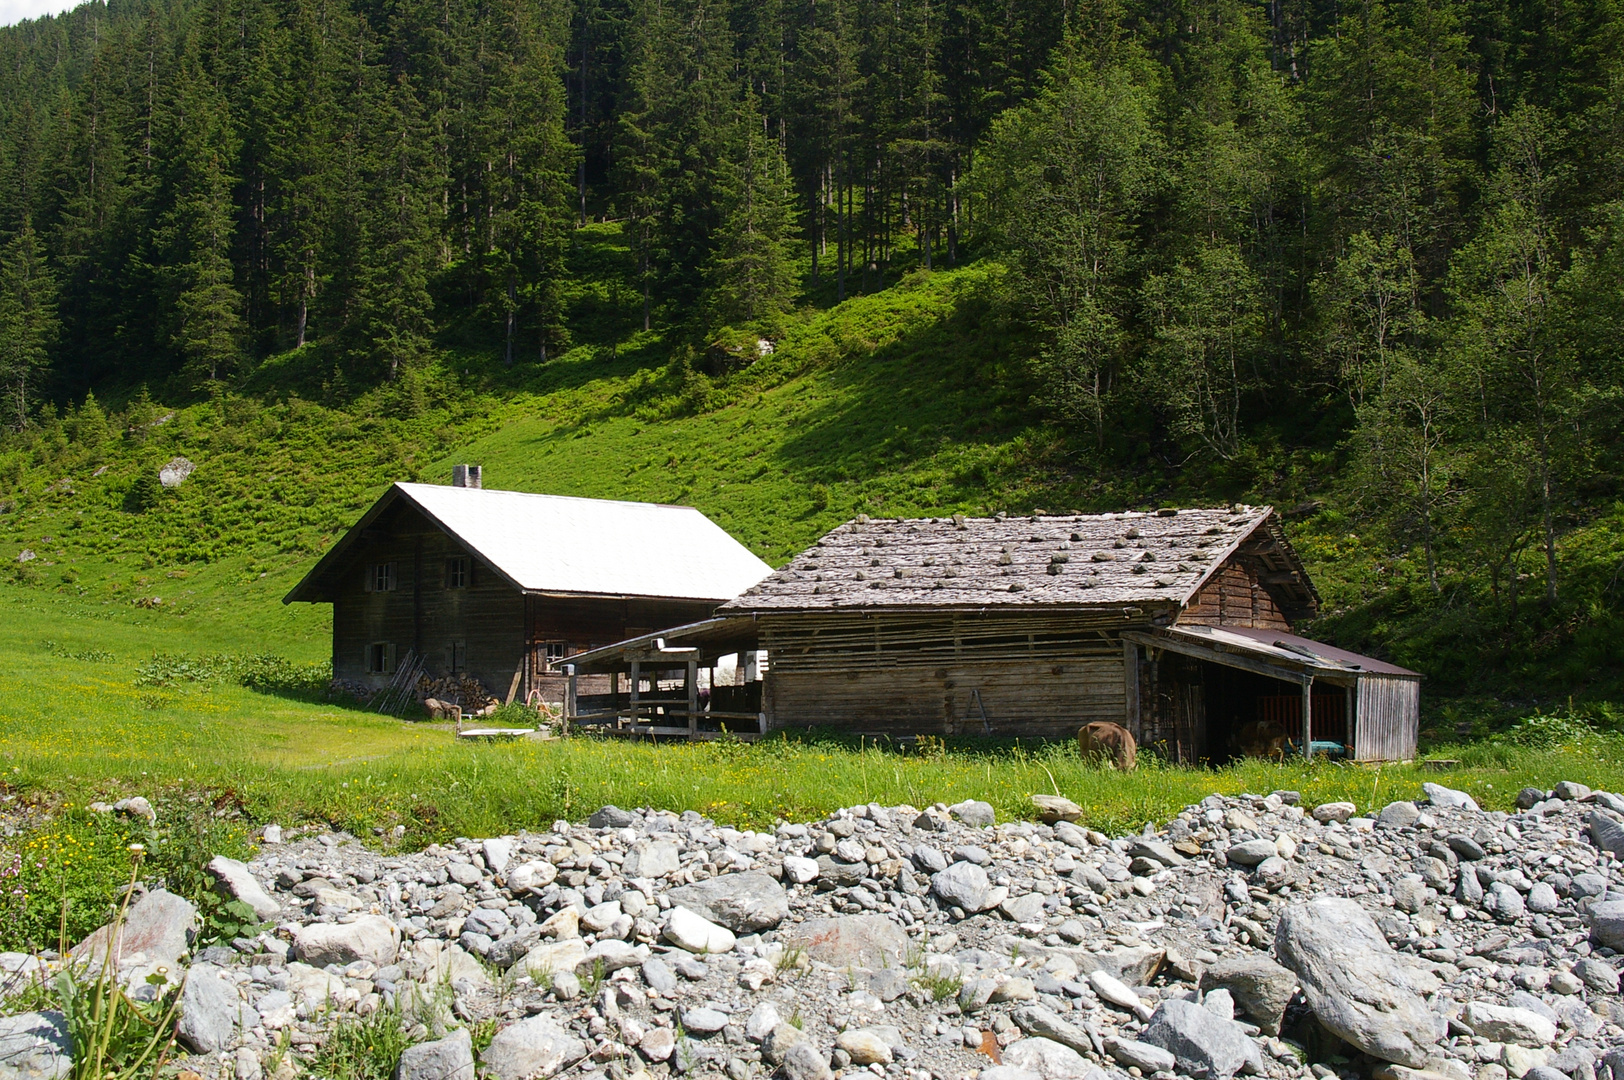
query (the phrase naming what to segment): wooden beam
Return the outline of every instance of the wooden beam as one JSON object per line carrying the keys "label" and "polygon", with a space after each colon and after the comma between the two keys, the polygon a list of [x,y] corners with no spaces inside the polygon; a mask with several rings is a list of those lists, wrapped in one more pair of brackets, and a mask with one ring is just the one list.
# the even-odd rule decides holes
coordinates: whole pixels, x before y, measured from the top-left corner
{"label": "wooden beam", "polygon": [[697,660],[690,659],[686,665],[686,681],[688,712],[688,727],[689,739],[693,738],[698,729],[698,709]]}
{"label": "wooden beam", "polygon": [[1141,725],[1139,691],[1139,645],[1132,641],[1123,641],[1124,669],[1125,725],[1137,742],[1141,736]]}
{"label": "wooden beam", "polygon": [[1302,752],[1305,759],[1312,759],[1312,694],[1313,676],[1309,675],[1302,683]]}
{"label": "wooden beam", "polygon": [[567,734],[569,723],[576,713],[578,700],[578,678],[575,666],[571,664],[564,667],[567,675],[566,686],[566,694],[561,734]]}
{"label": "wooden beam", "polygon": [[1169,636],[1161,637],[1134,631],[1123,631],[1122,638],[1136,643],[1208,661],[1238,668],[1287,682],[1300,683],[1309,677],[1304,671],[1279,666],[1238,653],[1228,652],[1209,646]]}
{"label": "wooden beam", "polygon": [[629,708],[631,721],[634,726],[638,723],[638,715],[641,675],[640,663],[634,660],[630,666],[630,689]]}

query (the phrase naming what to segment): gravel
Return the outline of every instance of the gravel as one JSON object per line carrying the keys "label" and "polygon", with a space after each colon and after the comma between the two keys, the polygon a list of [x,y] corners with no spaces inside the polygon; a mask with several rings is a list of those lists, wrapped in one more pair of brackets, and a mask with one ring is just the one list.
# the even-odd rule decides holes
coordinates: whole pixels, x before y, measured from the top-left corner
{"label": "gravel", "polygon": [[[1085,809],[1050,797],[1033,807],[1048,823],[996,821],[988,804],[846,808],[821,821],[785,823],[770,832],[726,829],[698,814],[604,807],[583,824],[442,844],[412,854],[381,854],[340,833],[280,827],[251,863],[216,868],[224,887],[277,911],[275,927],[190,961],[198,978],[184,1027],[195,1073],[249,1080],[290,1080],[336,1021],[396,1008],[420,1046],[401,1066],[403,1080],[470,1071],[466,1030],[496,1030],[476,1068],[501,1080],[561,1075],[582,1080],[647,1080],[667,1076],[984,1080],[1259,1075],[1275,1080],[1624,1080],[1624,1017],[1617,952],[1624,951],[1624,800],[1574,784],[1519,794],[1520,813],[1483,812],[1467,794],[1428,784],[1426,799],[1361,809],[1348,802],[1304,807],[1295,793],[1209,797],[1144,835],[1110,839],[1074,821]],[[17,1076],[49,1075],[60,1066],[43,1050],[10,1063]],[[186,927],[154,923],[149,939],[172,942]],[[132,971],[152,956],[127,956]]]}

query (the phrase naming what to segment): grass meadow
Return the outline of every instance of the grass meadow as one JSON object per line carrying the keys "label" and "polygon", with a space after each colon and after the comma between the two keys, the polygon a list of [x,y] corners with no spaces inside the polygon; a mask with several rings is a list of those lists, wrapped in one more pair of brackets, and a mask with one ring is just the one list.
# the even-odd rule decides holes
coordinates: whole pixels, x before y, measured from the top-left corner
{"label": "grass meadow", "polygon": [[[1548,787],[1563,779],[1624,790],[1624,745],[1612,737],[1576,731],[1538,748],[1482,743],[1433,750],[1462,763],[1444,774],[1419,767],[1255,762],[1219,769],[1173,768],[1149,759],[1131,775],[1081,763],[1070,745],[966,744],[907,750],[803,735],[748,744],[650,745],[582,738],[473,744],[457,741],[446,727],[403,721],[293,693],[253,690],[221,679],[142,685],[140,672],[152,655],[264,652],[264,629],[224,620],[43,597],[36,590],[0,586],[0,761],[9,794],[59,810],[128,794],[145,794],[163,806],[202,793],[220,807],[236,807],[250,823],[325,823],[372,839],[405,826],[404,845],[546,827],[557,818],[579,820],[602,804],[699,810],[727,824],[761,827],[872,800],[886,804],[985,799],[1006,818],[1030,816],[1033,793],[1060,793],[1083,805],[1088,823],[1108,832],[1158,823],[1207,794],[1297,789],[1309,803],[1345,798],[1365,810],[1417,794],[1429,778],[1469,791],[1487,806],[1506,808],[1525,783]],[[311,660],[324,648],[323,611],[309,610],[281,641],[296,660]]]}

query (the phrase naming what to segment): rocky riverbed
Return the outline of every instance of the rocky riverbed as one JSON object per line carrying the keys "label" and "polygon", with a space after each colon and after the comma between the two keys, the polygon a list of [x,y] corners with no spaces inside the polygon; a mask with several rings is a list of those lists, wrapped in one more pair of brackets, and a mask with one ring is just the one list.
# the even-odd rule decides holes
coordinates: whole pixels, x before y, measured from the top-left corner
{"label": "rocky riverbed", "polygon": [[[862,1074],[906,1080],[1017,1080],[1373,1076],[1381,1080],[1624,1080],[1624,1017],[1617,951],[1624,951],[1624,798],[1565,783],[1552,792],[1524,790],[1517,813],[1483,812],[1465,794],[1430,784],[1423,803],[1395,802],[1366,817],[1346,802],[1304,807],[1293,792],[1203,799],[1156,832],[1112,839],[1072,823],[1079,811],[1063,799],[1034,799],[1047,822],[996,822],[987,804],[847,808],[822,821],[782,824],[772,833],[721,828],[699,815],[603,808],[587,822],[387,856],[343,835],[270,829],[253,863],[214,862],[222,889],[253,906],[274,930],[189,953],[190,904],[156,889],[134,904],[121,949],[124,975],[146,993],[151,972],[185,980],[180,1035],[197,1073],[245,1080],[287,1080],[309,1062],[334,1025],[396,1012],[418,1042],[400,1062],[400,1080],[691,1075],[815,1080]],[[59,1076],[67,1063],[59,1018],[39,1012],[0,1020],[0,1080]],[[12,954],[0,962],[13,970],[35,962]]]}

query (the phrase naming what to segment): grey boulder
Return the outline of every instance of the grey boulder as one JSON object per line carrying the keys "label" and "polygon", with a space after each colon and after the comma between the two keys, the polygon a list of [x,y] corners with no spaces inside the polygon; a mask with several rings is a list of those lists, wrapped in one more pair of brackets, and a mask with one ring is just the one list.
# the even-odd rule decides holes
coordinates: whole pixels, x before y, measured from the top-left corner
{"label": "grey boulder", "polygon": [[1473,797],[1466,793],[1431,782],[1423,783],[1423,791],[1432,806],[1449,809],[1459,809],[1476,812],[1480,809]]}
{"label": "grey boulder", "polygon": [[475,1080],[475,1067],[470,1034],[466,1028],[460,1028],[441,1039],[411,1046],[402,1053],[396,1072],[396,1080]]}
{"label": "grey boulder", "polygon": [[673,904],[683,906],[736,933],[752,933],[773,928],[790,916],[787,893],[776,880],[757,870],[723,875],[671,890],[669,894]]}
{"label": "grey boulder", "polygon": [[810,919],[796,926],[793,933],[786,935],[786,944],[804,948],[808,959],[826,964],[835,969],[901,967],[910,947],[910,941],[900,926],[881,915],[855,915],[821,919]]}
{"label": "grey boulder", "polygon": [[1267,957],[1259,955],[1225,958],[1209,967],[1201,974],[1200,987],[1203,991],[1223,989],[1229,992],[1240,1009],[1254,1020],[1265,1034],[1278,1035],[1284,1013],[1298,987],[1298,979],[1293,973]]}
{"label": "grey boulder", "polygon": [[982,867],[970,862],[958,862],[931,876],[931,891],[945,905],[960,907],[965,913],[981,912],[987,905],[992,889],[987,873]]}
{"label": "grey boulder", "polygon": [[252,1029],[261,1022],[257,1012],[242,1002],[234,985],[223,978],[220,969],[208,964],[197,964],[189,970],[181,999],[177,1032],[181,1042],[197,1054],[212,1054],[228,1048],[241,1033]]}
{"label": "grey boulder", "polygon": [[1074,1050],[1080,1054],[1099,1050],[1103,1045],[1098,1034],[1090,1029],[1064,1019],[1048,1008],[1033,1005],[1021,1007],[1012,1014],[1012,1019],[1028,1035],[1053,1041]]}
{"label": "grey boulder", "polygon": [[270,920],[280,911],[280,905],[257,881],[244,863],[222,856],[217,856],[207,864],[207,870],[227,895],[251,908],[259,919]]}
{"label": "grey boulder", "polygon": [[553,1075],[566,1065],[584,1057],[588,1051],[587,1045],[547,1017],[537,1015],[510,1025],[498,1032],[482,1056],[481,1065],[500,1080],[526,1080]]}
{"label": "grey boulder", "polygon": [[1227,854],[1229,860],[1238,865],[1250,867],[1258,865],[1267,859],[1277,856],[1278,852],[1274,841],[1257,839],[1235,844],[1229,848]]}
{"label": "grey boulder", "polygon": [[815,1048],[810,1041],[799,1041],[790,1045],[783,1058],[782,1069],[785,1080],[832,1080],[833,1074],[830,1069],[827,1056]]}
{"label": "grey boulder", "polygon": [[1125,1067],[1137,1067],[1144,1074],[1173,1070],[1178,1062],[1173,1053],[1159,1046],[1135,1040],[1112,1037],[1105,1040],[1105,1047],[1108,1054]]}
{"label": "grey boulder", "polygon": [[1432,1049],[1445,1033],[1445,1023],[1410,987],[1409,978],[1378,926],[1358,904],[1345,898],[1324,897],[1289,907],[1279,921],[1275,943],[1277,958],[1300,979],[1308,1005],[1325,1027],[1355,1047],[1379,1059],[1414,1068],[1423,1068]]}
{"label": "grey boulder", "polygon": [[1624,824],[1612,816],[1599,810],[1592,810],[1588,817],[1588,825],[1591,836],[1596,846],[1617,856],[1624,856]]}
{"label": "grey boulder", "polygon": [[1190,1075],[1226,1080],[1257,1059],[1257,1050],[1240,1026],[1193,1002],[1171,998],[1158,1008],[1142,1034],[1141,1041],[1162,1048],[1174,1056],[1180,1069]]}
{"label": "grey boulder", "polygon": [[0,1075],[9,1080],[58,1080],[69,1075],[72,1068],[72,1043],[65,1017],[59,1011],[23,1013],[0,1018]]}
{"label": "grey boulder", "polygon": [[627,878],[662,878],[680,869],[680,853],[674,844],[663,841],[639,841],[633,845],[622,864],[622,875]]}
{"label": "grey boulder", "polygon": [[[130,906],[126,912],[123,930],[118,939],[115,965],[126,985],[142,990],[146,977],[163,967],[172,974],[180,971],[179,958],[187,952],[197,929],[196,908],[188,900],[162,889],[154,889]],[[111,924],[98,929],[73,949],[72,958],[98,967],[107,954]]]}
{"label": "grey boulder", "polygon": [[967,800],[953,805],[948,808],[950,814],[967,826],[978,828],[994,825],[996,815],[993,807],[985,802],[974,800]]}
{"label": "grey boulder", "polygon": [[615,829],[632,827],[642,823],[642,819],[635,814],[612,805],[605,805],[588,818],[588,826],[595,829]]}

